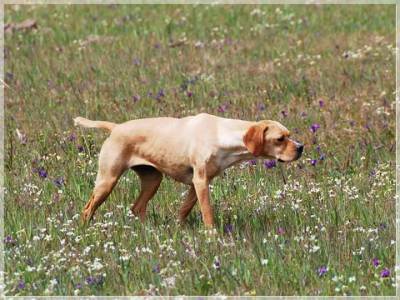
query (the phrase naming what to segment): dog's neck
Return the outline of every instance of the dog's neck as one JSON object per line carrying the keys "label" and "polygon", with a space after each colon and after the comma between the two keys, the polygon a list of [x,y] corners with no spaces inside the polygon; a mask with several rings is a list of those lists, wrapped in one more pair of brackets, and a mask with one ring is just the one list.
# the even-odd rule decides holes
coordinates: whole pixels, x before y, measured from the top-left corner
{"label": "dog's neck", "polygon": [[242,161],[247,160],[258,158],[248,151],[247,147],[245,146],[243,138],[246,133],[249,126],[245,126],[241,128],[237,128],[229,130],[229,134],[222,134],[220,137],[220,148],[223,152],[222,155],[224,158],[224,164],[223,168],[226,168]]}

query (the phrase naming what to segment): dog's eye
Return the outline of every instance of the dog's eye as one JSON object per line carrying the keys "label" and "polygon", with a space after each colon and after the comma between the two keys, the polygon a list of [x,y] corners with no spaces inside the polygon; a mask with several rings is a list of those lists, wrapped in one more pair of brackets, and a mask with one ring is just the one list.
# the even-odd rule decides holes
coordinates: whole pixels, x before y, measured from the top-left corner
{"label": "dog's eye", "polygon": [[280,142],[284,141],[284,138],[286,137],[283,136],[279,138],[276,140]]}

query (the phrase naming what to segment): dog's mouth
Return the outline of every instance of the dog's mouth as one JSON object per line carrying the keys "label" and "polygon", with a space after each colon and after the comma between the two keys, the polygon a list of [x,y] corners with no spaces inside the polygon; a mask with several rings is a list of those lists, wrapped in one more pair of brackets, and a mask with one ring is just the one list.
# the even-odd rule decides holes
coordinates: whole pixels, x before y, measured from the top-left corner
{"label": "dog's mouth", "polygon": [[278,157],[278,162],[284,162],[284,160],[283,160],[279,158]]}

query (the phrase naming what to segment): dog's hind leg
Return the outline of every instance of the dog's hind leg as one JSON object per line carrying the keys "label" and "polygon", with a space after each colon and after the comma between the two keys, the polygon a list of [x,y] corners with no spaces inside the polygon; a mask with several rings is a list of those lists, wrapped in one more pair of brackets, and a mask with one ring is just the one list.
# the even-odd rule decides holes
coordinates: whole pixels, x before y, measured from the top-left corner
{"label": "dog's hind leg", "polygon": [[141,221],[144,221],[145,218],[147,205],[150,199],[154,196],[158,189],[162,180],[162,173],[155,168],[151,166],[145,165],[139,165],[131,168],[138,174],[141,182],[141,191],[138,197],[135,202],[131,208],[132,213],[140,217]]}
{"label": "dog's hind leg", "polygon": [[179,221],[183,223],[196,203],[197,202],[197,198],[195,189],[193,185],[191,185],[185,200],[180,209],[179,214]]}
{"label": "dog's hind leg", "polygon": [[95,186],[90,199],[85,206],[82,215],[82,219],[87,222],[92,218],[96,210],[107,198],[116,184],[121,175],[125,171],[126,167],[121,158],[121,152],[113,148],[111,143],[107,140],[102,147],[99,157],[99,166]]}

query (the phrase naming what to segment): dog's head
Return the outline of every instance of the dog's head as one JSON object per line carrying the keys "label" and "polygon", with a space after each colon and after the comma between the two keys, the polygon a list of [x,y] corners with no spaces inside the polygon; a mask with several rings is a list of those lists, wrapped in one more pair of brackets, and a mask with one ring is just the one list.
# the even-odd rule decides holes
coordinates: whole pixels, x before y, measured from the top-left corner
{"label": "dog's head", "polygon": [[244,143],[248,150],[250,152],[255,156],[259,156],[269,158],[273,158],[287,162],[296,160],[301,156],[303,149],[303,145],[289,138],[290,132],[283,125],[278,122],[269,120],[266,120],[258,122],[249,128],[243,138]]}

